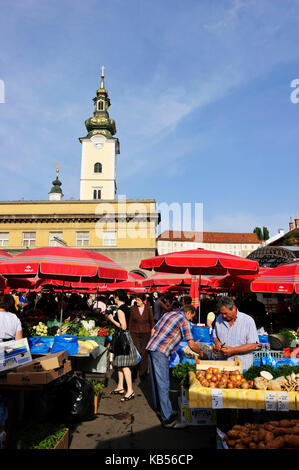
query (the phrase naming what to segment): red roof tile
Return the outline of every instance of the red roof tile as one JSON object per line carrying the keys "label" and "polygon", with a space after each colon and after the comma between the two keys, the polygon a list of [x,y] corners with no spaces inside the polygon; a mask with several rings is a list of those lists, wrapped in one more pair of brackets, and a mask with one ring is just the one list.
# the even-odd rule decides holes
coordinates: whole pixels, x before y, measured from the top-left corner
{"label": "red roof tile", "polygon": [[174,241],[185,242],[210,243],[243,244],[259,244],[261,243],[257,237],[256,233],[234,233],[212,232],[206,232],[178,231],[165,231],[157,237],[157,240]]}

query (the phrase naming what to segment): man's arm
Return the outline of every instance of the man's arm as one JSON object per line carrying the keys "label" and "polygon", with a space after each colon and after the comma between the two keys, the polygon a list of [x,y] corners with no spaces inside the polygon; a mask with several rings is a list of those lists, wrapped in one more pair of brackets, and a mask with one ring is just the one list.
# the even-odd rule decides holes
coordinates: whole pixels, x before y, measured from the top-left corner
{"label": "man's arm", "polygon": [[199,354],[201,359],[205,358],[204,357],[204,354],[202,350],[200,348],[195,342],[194,340],[189,340],[187,343],[191,350],[192,350],[196,353]]}
{"label": "man's arm", "polygon": [[248,343],[243,345],[235,347],[225,346],[222,347],[221,350],[225,356],[230,356],[244,353],[248,353],[256,350],[257,348],[261,346],[261,344],[259,343]]}

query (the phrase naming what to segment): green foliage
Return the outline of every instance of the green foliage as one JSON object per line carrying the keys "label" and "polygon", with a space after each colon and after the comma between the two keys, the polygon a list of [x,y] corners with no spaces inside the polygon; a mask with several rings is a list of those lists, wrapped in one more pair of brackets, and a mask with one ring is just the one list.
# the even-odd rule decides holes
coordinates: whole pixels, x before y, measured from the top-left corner
{"label": "green foliage", "polygon": [[296,332],[291,332],[293,331],[285,329],[280,331],[279,330],[279,334],[287,336],[289,339],[291,343],[292,341],[297,339],[297,337]]}
{"label": "green foliage", "polygon": [[16,433],[15,440],[15,447],[18,449],[53,449],[58,442],[64,434],[67,429],[64,424],[43,423],[41,424],[35,424],[28,426],[24,429]]}
{"label": "green foliage", "polygon": [[99,393],[105,388],[105,386],[104,382],[98,381],[94,379],[88,378],[87,377],[88,382],[93,386],[95,394],[97,395]]}
{"label": "green foliage", "polygon": [[253,233],[256,233],[259,240],[261,241],[263,240],[263,236],[262,231],[260,227],[255,227],[255,230],[254,228]]}
{"label": "green foliage", "polygon": [[195,364],[192,364],[188,362],[183,363],[183,362],[176,365],[172,368],[172,374],[174,378],[178,381],[180,385],[182,385],[186,387],[189,385],[189,371],[191,371],[195,372]]}
{"label": "green foliage", "polygon": [[269,232],[267,228],[267,227],[264,226],[262,230],[260,227],[255,227],[255,230],[254,228],[253,233],[256,233],[260,241],[265,241],[269,239]]}
{"label": "green foliage", "polygon": [[267,228],[268,227],[263,227],[263,240],[265,241],[269,239],[269,232]]}

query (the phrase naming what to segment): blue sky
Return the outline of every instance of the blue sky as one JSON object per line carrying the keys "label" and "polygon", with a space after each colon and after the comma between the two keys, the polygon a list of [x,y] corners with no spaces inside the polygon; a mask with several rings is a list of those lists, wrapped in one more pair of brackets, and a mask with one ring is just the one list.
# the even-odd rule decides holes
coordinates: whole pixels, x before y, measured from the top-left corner
{"label": "blue sky", "polygon": [[60,161],[60,177],[63,184],[64,199],[79,198],[81,147],[78,138],[86,135],[84,121],[93,114],[93,99],[100,80],[100,67],[105,64],[105,84],[111,100],[110,117],[115,119],[121,152],[118,158],[118,193],[131,198],[155,198],[157,202],[203,203],[204,231],[252,232],[255,226],[267,226],[273,236],[280,227],[288,231],[288,220],[299,212],[298,184],[299,120],[299,105],[291,102],[291,81],[299,77],[299,1],[295,0],[162,0],[58,0],[2,0],[0,7],[0,79],[5,83],[5,103],[0,103],[0,200],[46,199],[55,175],[56,162]]}

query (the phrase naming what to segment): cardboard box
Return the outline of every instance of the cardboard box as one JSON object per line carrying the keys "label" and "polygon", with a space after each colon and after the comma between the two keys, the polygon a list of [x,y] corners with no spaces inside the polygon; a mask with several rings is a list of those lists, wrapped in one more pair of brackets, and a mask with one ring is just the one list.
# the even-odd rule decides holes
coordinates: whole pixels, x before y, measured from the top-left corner
{"label": "cardboard box", "polygon": [[37,358],[21,367],[18,367],[18,372],[29,371],[35,372],[55,369],[61,367],[68,360],[68,356],[66,351],[60,351],[60,352],[49,354],[45,356]]}
{"label": "cardboard box", "polygon": [[32,358],[27,338],[23,338],[15,341],[10,341],[0,342],[0,372],[2,372],[19,366],[32,361]]}
{"label": "cardboard box", "polygon": [[72,370],[71,361],[67,360],[62,366],[56,369],[50,370],[45,370],[37,372],[28,371],[24,370],[20,373],[18,368],[15,372],[9,372],[7,375],[7,384],[14,385],[43,385],[53,381]]}
{"label": "cardboard box", "polygon": [[190,408],[183,405],[179,398],[178,401],[180,412],[180,422],[184,424],[191,425],[205,425],[207,426],[216,425],[216,411],[211,409]]}

